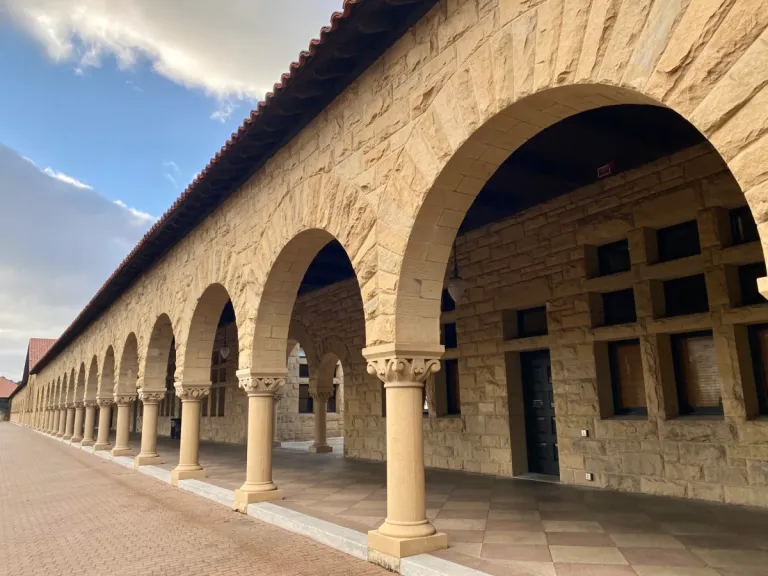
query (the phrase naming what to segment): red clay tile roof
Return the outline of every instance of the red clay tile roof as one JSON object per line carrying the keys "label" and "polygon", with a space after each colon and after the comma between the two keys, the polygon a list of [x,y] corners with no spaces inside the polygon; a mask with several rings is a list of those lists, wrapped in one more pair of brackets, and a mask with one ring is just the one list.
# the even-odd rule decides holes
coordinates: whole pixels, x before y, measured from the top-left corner
{"label": "red clay tile roof", "polygon": [[31,374],[34,370],[34,367],[53,345],[56,341],[56,339],[51,339],[33,338],[29,340],[28,351],[29,370]]}
{"label": "red clay tile roof", "polygon": [[[307,50],[300,53],[298,61],[291,63],[288,71],[250,114],[244,122],[172,205],[150,229],[97,292],[35,368],[40,370],[117,298],[136,278],[153,264],[178,241],[161,243],[163,233],[171,239],[181,231],[182,237],[200,223],[179,221],[184,209],[193,210],[199,205],[203,219],[213,210],[203,213],[212,201],[216,207],[270,157],[295,135],[297,129],[311,120],[318,111],[300,115],[295,108],[291,109],[292,100],[316,97],[315,89],[333,98],[360,74],[389,46],[436,4],[438,0],[344,0],[342,11],[332,13],[330,25],[322,28],[318,39],[312,39]],[[281,139],[271,140],[269,132],[275,132],[274,125],[267,124],[281,114],[300,118]],[[350,68],[350,50],[356,50],[365,55]],[[253,154],[253,149],[258,147],[258,139],[263,138],[265,152]],[[298,93],[312,82],[317,82],[305,93]],[[220,188],[227,188],[228,192],[221,194]],[[316,69],[318,62],[326,68]]]}
{"label": "red clay tile roof", "polygon": [[17,386],[15,383],[3,377],[0,377],[0,398],[6,398],[10,397],[12,393],[16,390]]}

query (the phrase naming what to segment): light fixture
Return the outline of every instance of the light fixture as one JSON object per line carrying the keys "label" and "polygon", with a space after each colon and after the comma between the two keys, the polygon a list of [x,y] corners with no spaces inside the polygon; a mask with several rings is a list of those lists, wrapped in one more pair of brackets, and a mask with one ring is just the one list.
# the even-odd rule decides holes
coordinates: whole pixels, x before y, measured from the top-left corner
{"label": "light fixture", "polygon": [[220,357],[222,360],[226,360],[228,358],[230,351],[228,345],[227,347],[226,338],[226,327],[224,327],[224,341],[223,345],[220,349],[219,353]]}
{"label": "light fixture", "polygon": [[453,275],[449,279],[446,287],[448,292],[455,304],[458,304],[467,286],[467,282],[460,277],[458,273],[457,257],[455,243],[453,251],[454,259],[454,266]]}

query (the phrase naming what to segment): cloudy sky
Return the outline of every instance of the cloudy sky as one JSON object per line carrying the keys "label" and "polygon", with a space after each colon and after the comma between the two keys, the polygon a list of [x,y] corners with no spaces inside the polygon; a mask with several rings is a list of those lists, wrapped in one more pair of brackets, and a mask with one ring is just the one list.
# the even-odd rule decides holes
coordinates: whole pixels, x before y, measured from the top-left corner
{"label": "cloudy sky", "polygon": [[0,0],[0,133],[0,374],[15,380],[21,377],[29,337],[58,337],[154,221],[169,206],[304,48],[341,6],[343,0]]}

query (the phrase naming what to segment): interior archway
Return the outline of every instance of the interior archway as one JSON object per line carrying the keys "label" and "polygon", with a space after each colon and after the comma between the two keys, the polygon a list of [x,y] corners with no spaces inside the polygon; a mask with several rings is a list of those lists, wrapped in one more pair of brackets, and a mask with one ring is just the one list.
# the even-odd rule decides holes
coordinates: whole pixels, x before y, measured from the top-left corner
{"label": "interior archway", "polygon": [[134,333],[130,333],[127,337],[123,347],[118,368],[117,380],[114,384],[114,392],[115,396],[130,396],[135,397],[137,392],[136,386],[138,375],[139,366],[138,351],[138,342]]}
{"label": "interior archway", "polygon": [[104,359],[101,372],[98,381],[98,385],[97,398],[112,398],[114,391],[114,381],[115,359],[114,348],[110,345],[107,349]]}
{"label": "interior archway", "polygon": [[98,360],[96,356],[94,356],[91,361],[89,367],[85,389],[84,398],[86,400],[94,400],[97,398],[99,379],[98,364]]}

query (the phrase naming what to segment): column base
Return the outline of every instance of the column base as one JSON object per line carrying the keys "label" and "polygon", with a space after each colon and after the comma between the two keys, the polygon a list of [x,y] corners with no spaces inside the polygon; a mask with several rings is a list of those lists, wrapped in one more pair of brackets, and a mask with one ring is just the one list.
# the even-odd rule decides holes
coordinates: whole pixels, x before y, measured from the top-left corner
{"label": "column base", "polygon": [[137,468],[141,466],[161,464],[161,457],[157,454],[140,454],[135,457],[134,462],[134,468]]}
{"label": "column base", "polygon": [[63,434],[61,433],[57,433],[53,435],[57,438],[63,438]]}
{"label": "column base", "polygon": [[198,479],[198,480],[206,478],[206,474],[205,470],[201,468],[197,469],[185,470],[181,470],[174,468],[171,472],[171,484],[178,487],[178,481],[192,479]]}
{"label": "column base", "polygon": [[448,539],[447,534],[439,532],[429,536],[412,538],[398,538],[382,535],[378,530],[368,531],[368,560],[391,570],[399,571],[400,558],[441,550],[448,548]]}
{"label": "column base", "polygon": [[122,448],[118,448],[116,447],[111,450],[111,455],[114,457],[126,456],[130,456],[132,455],[132,451],[130,447]]}
{"label": "column base", "polygon": [[78,437],[74,436],[70,439],[70,443],[74,444],[77,443],[81,443],[83,439],[82,437]]}
{"label": "column base", "polygon": [[94,440],[87,440],[83,439],[81,443],[82,446],[94,446],[95,442]]}
{"label": "column base", "polygon": [[282,490],[275,488],[277,489],[260,492],[251,492],[240,489],[236,489],[234,493],[234,509],[243,513],[247,512],[247,508],[248,504],[274,501],[283,499]]}
{"label": "column base", "polygon": [[65,434],[66,435],[62,435],[62,440],[66,442],[70,442],[72,437]]}
{"label": "column base", "polygon": [[100,443],[96,442],[93,446],[94,447],[94,451],[102,451],[111,450],[112,448],[111,444],[107,443]]}
{"label": "column base", "polygon": [[332,447],[328,445],[313,445],[309,447],[308,451],[312,453],[329,453],[333,451]]}

